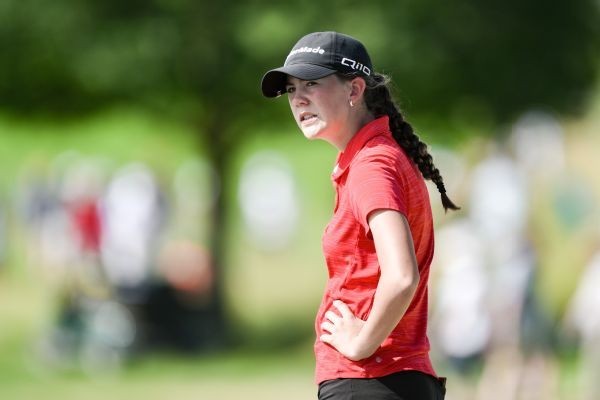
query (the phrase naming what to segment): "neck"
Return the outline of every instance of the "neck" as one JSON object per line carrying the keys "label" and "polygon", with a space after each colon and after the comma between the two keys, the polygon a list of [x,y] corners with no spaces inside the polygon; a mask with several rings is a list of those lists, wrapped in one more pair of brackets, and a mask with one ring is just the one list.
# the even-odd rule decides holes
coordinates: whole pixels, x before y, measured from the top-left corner
{"label": "neck", "polygon": [[369,112],[365,112],[363,113],[356,113],[354,118],[349,123],[345,133],[341,134],[338,141],[332,143],[339,151],[343,152],[348,144],[360,129],[375,119],[373,115]]}

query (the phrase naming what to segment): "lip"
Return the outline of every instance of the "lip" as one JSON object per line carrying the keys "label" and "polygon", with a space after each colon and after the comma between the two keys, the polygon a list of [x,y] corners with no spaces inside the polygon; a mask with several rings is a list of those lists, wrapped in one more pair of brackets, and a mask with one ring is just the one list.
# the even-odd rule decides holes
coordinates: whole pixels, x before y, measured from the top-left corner
{"label": "lip", "polygon": [[305,111],[301,112],[298,116],[298,120],[301,125],[309,124],[315,121],[317,117],[317,114]]}

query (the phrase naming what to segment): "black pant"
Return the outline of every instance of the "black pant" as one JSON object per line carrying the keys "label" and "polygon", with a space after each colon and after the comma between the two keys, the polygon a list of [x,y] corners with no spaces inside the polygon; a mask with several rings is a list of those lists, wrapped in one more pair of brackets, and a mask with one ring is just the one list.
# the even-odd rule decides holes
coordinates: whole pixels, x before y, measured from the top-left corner
{"label": "black pant", "polygon": [[318,400],[436,400],[443,400],[445,393],[445,378],[437,379],[427,374],[417,371],[402,371],[387,376],[376,378],[344,378],[325,381],[319,385]]}

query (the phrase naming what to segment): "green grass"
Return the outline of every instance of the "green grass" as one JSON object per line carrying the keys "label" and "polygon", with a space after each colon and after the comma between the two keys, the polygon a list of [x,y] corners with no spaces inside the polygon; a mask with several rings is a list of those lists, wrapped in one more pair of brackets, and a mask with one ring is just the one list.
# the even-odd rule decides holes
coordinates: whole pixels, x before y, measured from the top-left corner
{"label": "green grass", "polygon": [[288,348],[284,351],[267,347],[254,349],[239,347],[202,355],[186,356],[165,353],[140,356],[124,364],[120,369],[95,373],[85,372],[79,367],[55,368],[44,363],[37,350],[41,339],[48,331],[52,323],[53,307],[50,294],[42,282],[36,283],[26,279],[22,274],[12,274],[4,270],[0,277],[0,399],[33,399],[42,396],[47,400],[84,399],[169,399],[173,398],[216,399],[277,399],[289,390],[289,399],[311,398],[315,389],[312,379],[313,365],[311,344],[308,340]]}
{"label": "green grass", "polygon": [[304,356],[293,353],[285,355],[279,354],[275,357],[253,354],[228,353],[204,357],[182,359],[178,358],[158,357],[147,359],[126,367],[117,374],[107,374],[96,376],[90,376],[79,374],[60,374],[50,371],[32,371],[18,379],[3,382],[0,388],[0,397],[4,399],[22,399],[39,398],[41,394],[47,399],[170,399],[174,398],[217,399],[279,399],[285,392],[285,399],[303,399],[313,397],[315,388],[312,382],[312,369]]}

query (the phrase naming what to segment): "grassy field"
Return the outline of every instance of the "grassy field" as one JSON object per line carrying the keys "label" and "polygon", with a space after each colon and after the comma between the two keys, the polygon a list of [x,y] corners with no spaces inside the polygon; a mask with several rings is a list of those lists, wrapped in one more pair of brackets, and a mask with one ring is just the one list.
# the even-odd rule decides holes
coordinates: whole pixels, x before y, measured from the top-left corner
{"label": "grassy field", "polygon": [[273,356],[252,354],[229,354],[191,359],[163,358],[146,359],[137,365],[128,366],[117,375],[89,377],[78,374],[58,374],[46,371],[23,371],[8,382],[5,375],[0,386],[0,399],[30,399],[43,397],[50,400],[59,399],[79,400],[112,399],[140,399],[153,400],[177,398],[182,399],[292,399],[290,400],[315,398],[315,387],[312,382],[312,370],[310,362],[296,351],[285,354]]}

